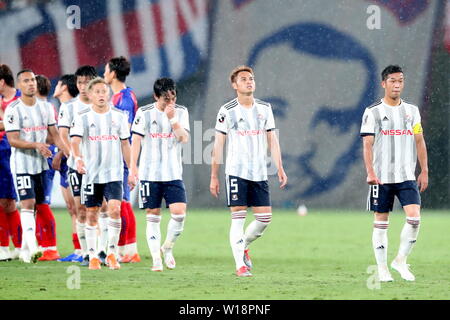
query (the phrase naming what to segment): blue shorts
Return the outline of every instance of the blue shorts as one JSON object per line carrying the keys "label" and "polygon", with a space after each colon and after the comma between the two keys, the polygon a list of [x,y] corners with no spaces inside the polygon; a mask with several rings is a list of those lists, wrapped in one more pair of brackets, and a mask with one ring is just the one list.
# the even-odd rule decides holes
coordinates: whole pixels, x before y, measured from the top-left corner
{"label": "blue shorts", "polygon": [[43,172],[43,179],[44,199],[44,203],[47,204],[51,204],[51,197],[53,185],[53,181],[55,173],[55,170],[51,169]]}
{"label": "blue shorts", "polygon": [[83,185],[82,194],[82,201],[84,205],[88,208],[95,207],[101,207],[103,202],[104,197],[106,201],[113,200],[117,200],[122,201],[123,190],[122,189],[122,181],[115,181],[102,184],[93,184]]}
{"label": "blue shorts", "polygon": [[241,177],[226,175],[226,187],[227,203],[228,207],[241,206],[254,207],[267,206],[271,206],[270,192],[269,191],[268,181],[252,181],[240,178]]}
{"label": "blue shorts", "polygon": [[393,211],[394,198],[397,197],[402,206],[413,204],[421,205],[421,199],[419,190],[416,181],[413,180],[400,183],[377,185],[371,185],[369,189],[367,208],[368,211],[372,211],[380,213],[387,213]]}
{"label": "blue shorts", "polygon": [[10,166],[11,149],[7,148],[1,148],[0,151],[0,199],[17,199],[17,195],[15,189],[14,181]]}
{"label": "blue shorts", "polygon": [[140,181],[139,186],[139,205],[140,209],[152,209],[161,208],[162,199],[164,198],[166,204],[166,208],[168,208],[170,204],[177,203],[187,203],[187,198],[184,184],[182,180],[172,180],[174,181],[160,182],[144,181]]}
{"label": "blue shorts", "polygon": [[[69,187],[68,178],[68,172],[67,159],[64,155],[61,159],[60,170],[59,169],[60,177],[60,186],[67,188]],[[53,176],[54,178],[54,171],[55,171],[52,167],[53,158],[58,151],[57,147],[55,145],[51,145],[49,148],[52,153],[51,157],[47,158],[47,162],[49,166],[49,170],[53,172]]]}
{"label": "blue shorts", "polygon": [[124,168],[123,185],[123,200],[129,202],[130,200],[130,188],[128,184],[128,181],[129,171],[125,164],[124,163]]}
{"label": "blue shorts", "polygon": [[19,195],[19,199],[21,200],[35,199],[36,204],[42,204],[47,203],[45,198],[46,180],[46,176],[48,172],[44,171],[39,174],[32,175],[28,174],[16,174],[16,178],[17,190]]}

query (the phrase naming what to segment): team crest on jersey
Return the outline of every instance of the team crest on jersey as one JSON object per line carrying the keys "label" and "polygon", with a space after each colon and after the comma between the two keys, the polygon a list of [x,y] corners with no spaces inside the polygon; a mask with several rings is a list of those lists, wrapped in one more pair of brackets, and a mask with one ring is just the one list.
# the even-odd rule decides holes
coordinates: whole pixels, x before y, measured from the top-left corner
{"label": "team crest on jersey", "polygon": [[62,119],[64,114],[62,109],[59,114],[59,119]]}
{"label": "team crest on jersey", "polygon": [[237,194],[233,194],[232,196],[232,200],[234,201],[238,200],[238,195]]}
{"label": "team crest on jersey", "polygon": [[8,118],[8,122],[12,124],[14,122],[14,118],[13,115],[9,115]]}
{"label": "team crest on jersey", "polygon": [[222,113],[219,115],[219,117],[218,121],[221,123],[223,123],[225,120],[226,115]]}
{"label": "team crest on jersey", "polygon": [[264,120],[264,116],[262,114],[258,114],[257,117],[259,120]]}
{"label": "team crest on jersey", "polygon": [[20,194],[21,196],[25,196],[26,195],[26,191],[27,190],[24,189],[20,190]]}
{"label": "team crest on jersey", "polygon": [[134,122],[135,125],[138,125],[140,121],[140,117],[136,117],[135,121]]}

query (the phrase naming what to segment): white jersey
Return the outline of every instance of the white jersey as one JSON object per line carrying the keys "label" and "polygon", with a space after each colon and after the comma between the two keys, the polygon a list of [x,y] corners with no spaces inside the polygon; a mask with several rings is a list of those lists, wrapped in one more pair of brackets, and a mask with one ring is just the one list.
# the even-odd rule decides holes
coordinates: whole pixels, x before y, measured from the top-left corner
{"label": "white jersey", "polygon": [[[182,180],[182,144],[178,142],[173,131],[167,115],[156,107],[155,103],[138,108],[132,127],[132,133],[142,136],[142,150],[139,163],[139,180],[144,181],[165,181]],[[176,112],[175,117],[183,129],[190,131],[188,111],[186,107],[179,105],[175,105]]]}
{"label": "white jersey", "polygon": [[82,153],[87,172],[83,178],[83,184],[102,184],[115,181],[123,181],[123,158],[121,146],[121,140],[125,140],[129,138],[130,134],[126,115],[117,109],[109,107],[109,111],[101,114],[96,112],[91,108],[81,112],[74,119],[74,124],[70,131],[70,137],[77,136],[82,138]]}
{"label": "white jersey", "polygon": [[402,100],[400,106],[390,106],[386,104],[382,100],[366,108],[362,119],[361,136],[374,135],[375,138],[373,148],[373,164],[376,175],[382,183],[399,183],[410,180],[415,180],[415,173],[417,154],[414,134],[422,133],[421,119],[418,107],[414,105],[407,103]]}
{"label": "white jersey", "polygon": [[[31,142],[46,143],[48,132],[48,127],[56,124],[55,109],[50,103],[42,100],[36,99],[36,103],[32,106],[25,105],[20,98],[8,105],[5,111],[4,121],[5,131],[10,132],[17,131],[21,140]],[[12,147],[11,162],[14,174],[38,174],[45,170],[49,169],[47,161],[40,153],[37,149],[25,149]]]}
{"label": "white jersey", "polygon": [[225,173],[248,180],[255,181],[263,181],[267,180],[267,132],[275,129],[275,124],[271,104],[254,98],[254,105],[250,108],[246,108],[239,104],[237,97],[221,107],[217,117],[215,129],[220,132],[228,136]]}
{"label": "white jersey", "polygon": [[[66,102],[61,104],[59,111],[58,123],[58,127],[62,127],[70,129],[73,125],[74,118],[81,112],[90,109],[91,105],[83,103],[78,96]],[[76,169],[74,158],[70,156],[67,161],[67,165],[71,168]]]}

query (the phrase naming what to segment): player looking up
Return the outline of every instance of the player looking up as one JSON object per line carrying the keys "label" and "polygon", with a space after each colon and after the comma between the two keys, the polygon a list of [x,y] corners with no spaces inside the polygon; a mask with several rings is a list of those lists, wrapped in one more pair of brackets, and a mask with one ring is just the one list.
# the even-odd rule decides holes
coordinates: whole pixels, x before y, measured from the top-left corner
{"label": "player looking up", "polygon": [[[225,170],[227,203],[230,208],[232,220],[230,230],[229,238],[236,266],[236,275],[242,277],[251,276],[250,270],[252,266],[249,254],[249,245],[256,239],[261,236],[271,221],[272,215],[272,210],[268,183],[266,155],[269,148],[278,171],[280,188],[284,188],[287,183],[287,177],[283,168],[280,147],[275,131],[275,124],[271,105],[254,97],[255,83],[253,70],[247,66],[239,66],[231,72],[230,79],[232,88],[236,91],[237,97],[221,107],[218,113],[215,127],[216,131],[212,157],[210,189],[211,194],[217,198],[219,193],[219,167],[222,162],[223,148],[228,137],[228,146]],[[252,207],[255,220],[249,224],[244,233],[244,225],[248,207]]]}

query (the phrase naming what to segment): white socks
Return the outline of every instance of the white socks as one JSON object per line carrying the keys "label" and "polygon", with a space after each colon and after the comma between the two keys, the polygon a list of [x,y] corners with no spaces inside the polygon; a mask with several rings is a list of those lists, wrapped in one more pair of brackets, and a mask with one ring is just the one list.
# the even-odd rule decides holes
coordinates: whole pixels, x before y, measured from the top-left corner
{"label": "white socks", "polygon": [[405,224],[401,232],[400,239],[400,244],[398,254],[396,260],[400,263],[406,263],[406,258],[411,252],[416,242],[420,227],[420,217],[407,217]]}
{"label": "white socks", "polygon": [[231,214],[232,218],[229,236],[230,243],[232,250],[233,256],[235,260],[236,270],[240,269],[241,267],[245,265],[243,258],[244,254],[244,228],[245,220],[247,212],[245,209],[241,211],[233,212]]}
{"label": "white socks", "polygon": [[115,219],[109,218],[108,225],[108,251],[107,253],[108,255],[112,253],[117,257],[118,255],[118,244],[120,235],[121,227],[121,219],[119,216],[119,219]]}
{"label": "white socks", "polygon": [[87,247],[87,252],[89,255],[89,259],[92,260],[93,258],[97,258],[97,226],[91,226],[88,224],[86,224],[85,229],[85,236]]}
{"label": "white socks", "polygon": [[[400,239],[400,244],[398,254],[395,260],[399,263],[406,263],[406,258],[411,252],[416,242],[420,227],[420,217],[407,217],[406,222],[401,232]],[[387,266],[387,254],[388,242],[387,231],[389,223],[388,221],[375,221],[373,231],[372,242],[376,260],[379,266]]]}
{"label": "white socks", "polygon": [[168,249],[172,249],[175,242],[180,235],[182,231],[183,231],[186,214],[171,214],[171,218],[168,224],[167,231],[166,239],[163,245],[164,248]]}
{"label": "white socks", "polygon": [[388,241],[387,232],[389,224],[389,221],[374,221],[374,225],[372,239],[373,248],[376,260],[378,266],[383,266],[387,267],[387,255]]}
{"label": "white socks", "polygon": [[22,229],[22,238],[25,246],[22,247],[28,248],[31,255],[37,252],[38,248],[37,246],[37,242],[35,234],[36,226],[36,222],[34,212],[34,210],[22,209],[21,208],[20,217]]}
{"label": "white socks", "polygon": [[87,244],[85,230],[86,224],[84,223],[80,223],[77,219],[76,224],[76,229],[80,245],[83,257],[87,254],[88,254],[87,250]]}
{"label": "white socks", "polygon": [[106,253],[107,249],[108,239],[108,221],[109,217],[107,212],[100,212],[99,218],[98,221],[98,226],[100,233],[98,241],[98,252],[104,251]]}
{"label": "white socks", "polygon": [[153,261],[161,259],[160,249],[161,239],[160,224],[161,220],[161,215],[147,214],[146,218],[147,222],[146,231],[146,236],[147,242]]}
{"label": "white socks", "polygon": [[261,236],[271,221],[272,215],[272,213],[256,213],[258,214],[254,214],[255,220],[249,224],[245,231],[244,239],[245,241],[245,249],[247,249],[250,244],[255,240]]}

